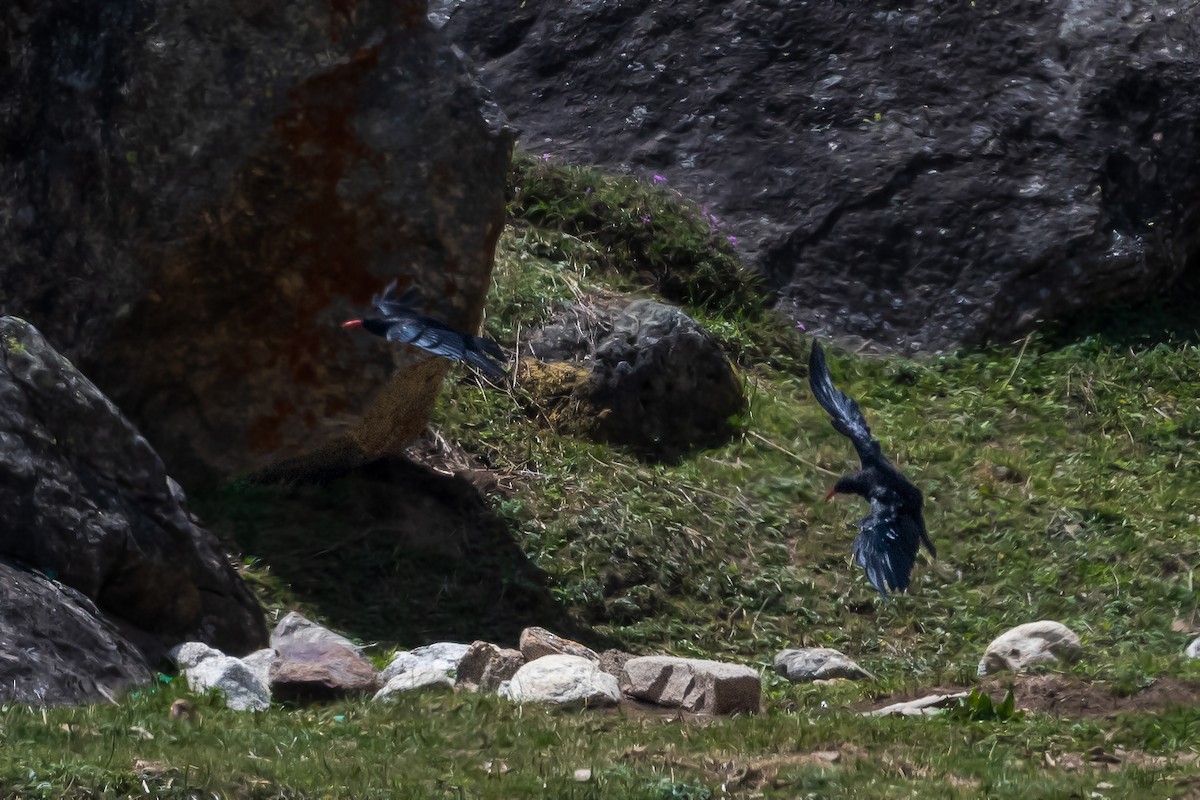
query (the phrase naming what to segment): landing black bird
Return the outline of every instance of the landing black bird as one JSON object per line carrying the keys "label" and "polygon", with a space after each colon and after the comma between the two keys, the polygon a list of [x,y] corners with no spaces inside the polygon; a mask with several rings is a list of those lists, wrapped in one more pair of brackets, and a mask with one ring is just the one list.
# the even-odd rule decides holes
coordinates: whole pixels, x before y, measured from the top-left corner
{"label": "landing black bird", "polygon": [[870,502],[870,514],[859,521],[859,533],[853,543],[852,552],[873,586],[887,600],[888,590],[901,591],[907,589],[919,546],[922,542],[935,559],[936,551],[927,534],[922,514],[923,498],[920,490],[904,477],[882,453],[879,442],[873,438],[858,404],[833,386],[821,345],[814,339],[809,362],[810,387],[818,403],[831,415],[833,427],[852,441],[862,464],[859,472],[839,478],[826,496],[826,501],[838,493],[858,494]]}
{"label": "landing black bird", "polygon": [[420,292],[413,286],[397,297],[392,297],[397,283],[394,279],[381,294],[372,297],[372,304],[383,316],[374,318],[353,319],[343,323],[342,327],[360,327],[389,341],[405,343],[435,355],[454,361],[465,361],[493,380],[501,380],[507,376],[501,364],[505,357],[503,352],[495,342],[486,338],[455,330],[439,320],[424,315],[415,308],[420,301]]}

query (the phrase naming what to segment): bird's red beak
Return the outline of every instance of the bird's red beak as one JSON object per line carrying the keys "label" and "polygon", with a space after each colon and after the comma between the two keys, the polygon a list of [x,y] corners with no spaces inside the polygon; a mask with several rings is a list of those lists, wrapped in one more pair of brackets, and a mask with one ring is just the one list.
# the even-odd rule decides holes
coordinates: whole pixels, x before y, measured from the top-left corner
{"label": "bird's red beak", "polygon": [[836,493],[836,487],[834,487],[829,490],[824,499],[828,501],[832,499]]}
{"label": "bird's red beak", "polygon": [[346,328],[356,327],[360,327],[363,321],[360,319],[352,319],[342,323],[341,327]]}

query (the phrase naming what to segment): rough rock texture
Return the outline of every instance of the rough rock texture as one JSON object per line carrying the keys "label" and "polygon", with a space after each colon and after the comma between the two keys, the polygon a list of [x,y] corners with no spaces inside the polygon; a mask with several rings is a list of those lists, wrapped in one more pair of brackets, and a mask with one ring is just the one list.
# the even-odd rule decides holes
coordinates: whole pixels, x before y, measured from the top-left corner
{"label": "rough rock texture", "polygon": [[1006,670],[1020,670],[1038,664],[1072,663],[1079,658],[1082,651],[1079,636],[1064,625],[1055,621],[1043,620],[1017,626],[1004,633],[989,644],[978,666],[978,673],[980,677]]}
{"label": "rough rock texture", "polygon": [[620,678],[623,673],[624,665],[636,655],[617,649],[609,649],[599,653],[599,665],[602,671]]}
{"label": "rough rock texture", "polygon": [[483,641],[475,641],[460,661],[456,673],[455,690],[495,692],[503,682],[509,681],[526,662],[520,650],[505,648]]}
{"label": "rough rock texture", "polygon": [[655,173],[707,203],[739,239],[739,248],[784,295],[783,305],[808,326],[897,346],[926,349],[1012,337],[1036,322],[1109,300],[1158,292],[1192,262],[1200,245],[1200,94],[1199,9],[1159,0],[1080,0],[894,3],[875,0],[852,3],[674,0],[568,3],[545,0],[437,0],[435,9],[451,37],[474,57],[502,108],[521,129],[526,147],[579,161],[628,166],[647,179]]}
{"label": "rough rock texture", "polygon": [[385,700],[397,694],[418,690],[438,687],[449,689],[455,687],[455,681],[452,676],[431,662],[424,661],[415,665],[410,669],[396,674],[384,683],[383,687],[374,695],[373,700],[378,701]]}
{"label": "rough rock texture", "polygon": [[588,707],[603,707],[615,705],[620,701],[620,691],[616,677],[601,671],[595,662],[578,656],[558,654],[545,656],[522,666],[507,683],[501,685],[497,693],[514,702],[537,702],[561,705],[582,705]]}
{"label": "rough rock texture", "polygon": [[960,700],[968,696],[969,692],[933,695],[893,704],[881,708],[863,712],[863,716],[933,716],[941,713],[947,708],[951,707]]}
{"label": "rough rock texture", "polygon": [[32,325],[15,318],[0,318],[0,504],[4,521],[0,528],[0,556],[22,562],[86,596],[154,661],[159,651],[183,641],[199,640],[228,652],[242,654],[262,647],[267,637],[261,610],[211,534],[193,523],[183,505],[185,498],[150,445],[112,403],[65,358],[55,351]]}
{"label": "rough rock texture", "polygon": [[591,649],[577,642],[562,637],[541,627],[530,627],[522,631],[519,642],[519,650],[526,661],[531,661],[548,655],[559,654],[564,654],[582,657],[594,662],[599,662],[599,655]]}
{"label": "rough rock texture", "polygon": [[775,655],[774,664],[776,672],[793,683],[842,678],[851,680],[872,679],[872,675],[839,651],[829,648],[805,648],[801,649],[785,649]]}
{"label": "rough rock texture", "polygon": [[750,667],[708,660],[661,656],[643,656],[626,661],[620,683],[622,691],[628,696],[660,705],[680,708],[687,711],[706,714],[756,713],[760,709],[761,695],[761,680],[757,671]]}
{"label": "rough rock texture", "polygon": [[423,287],[427,311],[464,330],[478,326],[504,212],[503,192],[512,137],[449,43],[427,23],[424,0],[256,2],[156,3],[122,0],[82,6],[69,0],[7,4],[0,14],[0,251],[0,313],[19,314],[41,326],[135,420],[173,468],[221,473],[256,468],[327,446],[343,457],[392,452],[423,427],[448,363],[340,330],[337,324],[395,276]]}
{"label": "rough rock texture", "polygon": [[328,631],[328,636],[314,634],[313,629],[321,627],[304,619],[307,625],[293,623],[282,631],[277,627],[271,638],[271,645],[279,655],[271,666],[270,679],[273,696],[280,700],[303,701],[328,699],[375,691],[378,687],[378,674],[373,665],[359,654],[356,648],[342,644],[340,636]]}
{"label": "rough rock texture", "polygon": [[383,684],[404,673],[426,668],[437,671],[450,678],[453,684],[453,676],[458,668],[460,662],[470,649],[471,645],[449,642],[440,642],[415,648],[410,651],[397,652],[388,665],[380,674],[379,681]]}
{"label": "rough rock texture", "polygon": [[275,652],[269,649],[257,652],[245,660],[228,656],[200,642],[188,642],[172,650],[171,656],[184,673],[191,691],[202,693],[214,688],[220,690],[225,697],[227,707],[236,711],[264,711],[269,708],[271,696],[268,677],[262,667],[265,663],[268,669],[275,657]]}
{"label": "rough rock texture", "polygon": [[542,361],[573,361],[590,370],[584,380],[581,373],[551,374],[538,377],[524,372],[519,378],[546,401],[548,417],[591,430],[603,438],[628,445],[645,454],[657,457],[673,457],[697,447],[722,443],[730,434],[729,418],[743,410],[746,402],[741,383],[717,341],[679,308],[649,300],[637,300],[622,307],[620,302],[570,306],[555,316],[547,325],[529,335],[528,351]]}
{"label": "rough rock texture", "polygon": [[21,568],[0,557],[0,701],[42,705],[67,705],[114,702],[123,691],[149,681],[153,675],[144,656],[86,596],[38,573]]}
{"label": "rough rock texture", "polygon": [[359,652],[360,647],[346,637],[336,633],[323,626],[308,619],[298,612],[292,611],[285,615],[271,631],[270,642],[272,647],[301,644],[317,644],[327,646],[339,646]]}

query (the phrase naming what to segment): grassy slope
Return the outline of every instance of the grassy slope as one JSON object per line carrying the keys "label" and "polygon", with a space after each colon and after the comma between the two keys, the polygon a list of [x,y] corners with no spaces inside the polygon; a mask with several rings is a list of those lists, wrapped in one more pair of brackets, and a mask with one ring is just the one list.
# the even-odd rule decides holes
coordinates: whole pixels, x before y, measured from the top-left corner
{"label": "grassy slope", "polygon": [[[831,368],[840,387],[859,399],[884,447],[926,492],[928,525],[942,559],[919,562],[911,594],[882,605],[849,558],[850,524],[864,512],[860,502],[819,503],[833,473],[853,469],[853,453],[809,398],[803,366],[807,344],[798,332],[754,308],[750,289],[734,274],[725,233],[698,209],[676,205],[668,192],[526,161],[513,207],[520,220],[502,239],[488,329],[510,346],[555,303],[603,286],[651,283],[690,306],[723,340],[743,372],[752,401],[738,440],[671,465],[645,464],[617,449],[549,435],[527,418],[515,394],[481,391],[469,376],[449,388],[434,421],[445,433],[519,481],[519,491],[496,502],[518,545],[541,572],[564,615],[631,650],[736,659],[764,667],[780,646],[827,645],[842,649],[880,677],[868,686],[792,686],[767,675],[767,714],[697,725],[615,714],[513,708],[492,698],[431,695],[376,709],[360,704],[241,717],[203,700],[199,722],[169,721],[165,709],[182,691],[176,682],[112,708],[41,711],[0,708],[0,782],[11,796],[185,795],[196,786],[235,796],[706,797],[729,793],[787,797],[1036,797],[1089,796],[1180,797],[1198,777],[1195,764],[1144,762],[1113,771],[1064,768],[1073,755],[1119,746],[1174,758],[1192,747],[1200,721],[1197,709],[1084,721],[1033,714],[1005,721],[863,719],[839,710],[880,693],[941,684],[969,684],[985,643],[1010,625],[1041,618],[1059,619],[1082,635],[1086,656],[1066,674],[1129,695],[1160,677],[1200,678],[1200,669],[1180,658],[1188,637],[1170,626],[1196,613],[1191,577],[1200,560],[1197,509],[1200,351],[1186,315],[1151,319],[1144,308],[1102,333],[1034,337],[1023,346],[910,361],[832,354]],[[251,571],[278,601],[294,597],[261,569]],[[309,610],[353,619],[327,596]],[[240,526],[255,525],[243,505],[263,499],[236,493]],[[813,751],[840,750],[835,766],[819,765]],[[668,279],[692,263],[704,268],[687,282]],[[587,784],[571,779],[576,768],[594,770]],[[621,277],[612,272],[624,259],[638,266]]]}

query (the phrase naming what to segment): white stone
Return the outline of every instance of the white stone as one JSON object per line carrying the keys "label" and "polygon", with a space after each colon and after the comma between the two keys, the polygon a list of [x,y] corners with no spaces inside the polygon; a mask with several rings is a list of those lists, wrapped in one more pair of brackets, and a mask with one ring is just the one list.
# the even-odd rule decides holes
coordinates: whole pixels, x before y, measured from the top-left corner
{"label": "white stone", "polygon": [[612,706],[618,703],[621,696],[617,678],[601,671],[595,662],[580,656],[559,654],[544,656],[522,666],[510,680],[500,685],[498,694],[514,702],[541,702],[562,705],[582,705],[592,707]]}
{"label": "white stone", "polygon": [[1080,638],[1064,625],[1055,621],[1043,620],[1017,626],[998,637],[990,643],[978,666],[978,676],[984,676],[1006,670],[1020,670],[1039,664],[1069,663],[1078,659],[1082,652]]}
{"label": "white stone", "polygon": [[792,682],[807,682],[840,678],[853,680],[862,679],[874,679],[871,674],[839,651],[829,648],[782,649],[774,658],[775,671]]}
{"label": "white stone", "polygon": [[373,699],[377,701],[385,700],[396,694],[416,690],[437,687],[450,688],[454,687],[454,680],[446,670],[431,662],[420,662],[413,668],[396,674],[375,694]]}
{"label": "white stone", "polygon": [[394,678],[404,673],[431,669],[438,670],[452,679],[462,658],[470,648],[468,644],[441,642],[415,648],[410,651],[401,651],[396,653],[387,667],[381,672],[380,681],[386,685]]}
{"label": "white stone", "polygon": [[1191,642],[1185,652],[1188,658],[1200,659],[1200,637]]}
{"label": "white stone", "polygon": [[261,678],[261,657],[250,665],[240,659],[228,656],[200,642],[189,642],[173,649],[169,654],[182,669],[191,691],[201,694],[215,688],[224,694],[227,707],[236,711],[264,711],[269,708],[270,700],[269,682]]}
{"label": "white stone", "polygon": [[942,713],[945,709],[961,699],[969,696],[969,692],[962,692],[952,694],[934,695],[894,704],[875,710],[863,712],[863,716],[931,716]]}

